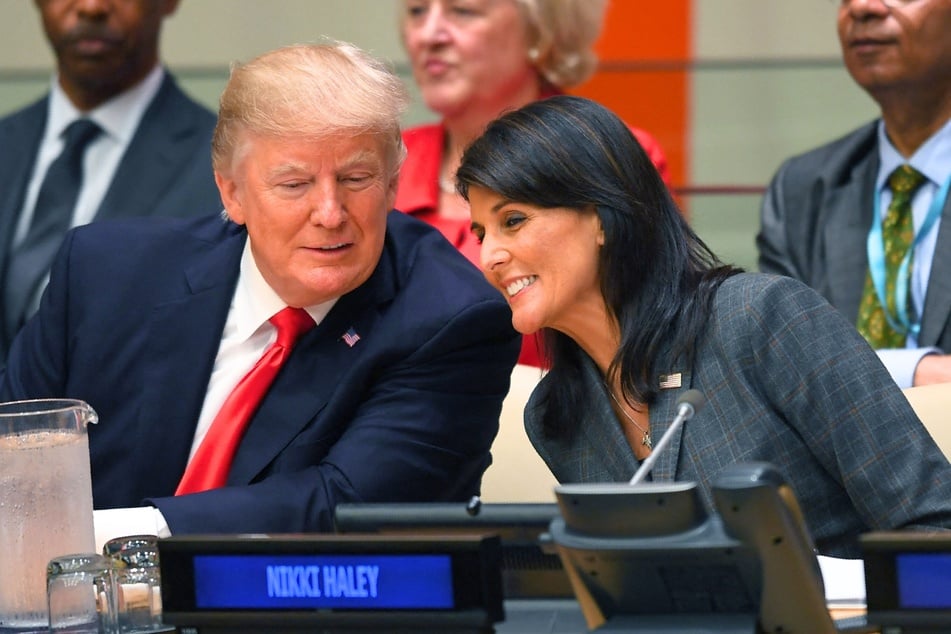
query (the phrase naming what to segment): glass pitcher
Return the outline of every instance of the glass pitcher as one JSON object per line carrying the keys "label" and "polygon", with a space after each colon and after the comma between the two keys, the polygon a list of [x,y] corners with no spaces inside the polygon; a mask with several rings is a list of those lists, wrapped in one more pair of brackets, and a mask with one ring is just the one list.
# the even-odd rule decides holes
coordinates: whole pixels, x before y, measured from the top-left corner
{"label": "glass pitcher", "polygon": [[51,558],[70,553],[93,552],[95,548],[92,495],[87,425],[98,421],[95,411],[84,401],[63,399],[43,399],[0,403],[0,633],[47,631],[48,615],[46,600],[46,567]]}

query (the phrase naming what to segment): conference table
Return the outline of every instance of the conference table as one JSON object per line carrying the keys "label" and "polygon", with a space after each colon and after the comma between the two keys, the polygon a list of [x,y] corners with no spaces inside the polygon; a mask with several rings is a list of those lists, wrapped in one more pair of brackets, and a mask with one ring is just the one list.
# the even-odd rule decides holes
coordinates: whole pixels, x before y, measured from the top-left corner
{"label": "conference table", "polygon": [[[495,625],[495,634],[584,634],[589,631],[580,610],[573,600],[560,599],[542,600],[510,600],[505,602],[506,620]],[[864,624],[865,608],[858,606],[837,606],[829,609],[833,620],[849,619],[843,623],[853,625],[841,631],[857,634],[876,634],[880,630],[857,626],[860,620]]]}

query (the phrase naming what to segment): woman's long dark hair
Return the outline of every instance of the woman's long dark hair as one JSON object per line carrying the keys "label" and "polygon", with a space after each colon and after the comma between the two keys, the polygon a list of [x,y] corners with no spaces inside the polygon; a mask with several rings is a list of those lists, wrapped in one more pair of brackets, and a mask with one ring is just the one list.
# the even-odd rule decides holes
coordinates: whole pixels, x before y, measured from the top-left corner
{"label": "woman's long dark hair", "polygon": [[[658,354],[669,346],[673,356],[692,364],[694,344],[703,329],[718,285],[740,269],[723,265],[686,223],[658,172],[628,127],[612,112],[593,101],[573,96],[554,96],[506,114],[489,125],[483,135],[467,147],[456,175],[458,190],[468,199],[469,186],[480,186],[512,201],[552,208],[563,207],[585,212],[595,208],[606,236],[599,263],[601,293],[618,324],[621,336],[620,348],[609,369],[609,375],[618,371],[626,399],[651,404],[657,393]],[[545,352],[558,379],[558,389],[550,390],[544,425],[552,433],[567,432],[585,408],[580,377],[583,352],[571,338],[551,329],[544,330]]]}

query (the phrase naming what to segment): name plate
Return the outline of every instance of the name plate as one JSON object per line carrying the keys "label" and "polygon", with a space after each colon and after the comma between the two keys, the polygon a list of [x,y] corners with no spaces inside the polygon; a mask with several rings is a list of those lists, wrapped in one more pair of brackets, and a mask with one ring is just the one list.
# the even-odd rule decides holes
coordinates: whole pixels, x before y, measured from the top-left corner
{"label": "name plate", "polygon": [[897,531],[871,532],[861,537],[867,593],[868,620],[880,626],[899,627],[906,633],[951,631],[951,532]]}
{"label": "name plate", "polygon": [[164,622],[182,627],[242,626],[286,629],[333,626],[341,631],[386,623],[423,630],[471,625],[477,629],[503,619],[500,542],[498,536],[444,536],[308,535],[212,536],[170,537],[159,542]]}

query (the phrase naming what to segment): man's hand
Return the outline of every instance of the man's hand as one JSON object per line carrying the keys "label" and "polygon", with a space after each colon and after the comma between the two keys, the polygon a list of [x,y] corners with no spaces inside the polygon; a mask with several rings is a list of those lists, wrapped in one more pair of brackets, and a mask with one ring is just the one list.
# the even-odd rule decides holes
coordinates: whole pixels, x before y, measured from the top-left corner
{"label": "man's hand", "polygon": [[913,385],[916,386],[938,383],[944,383],[951,382],[951,355],[941,354],[928,354],[921,358],[915,370]]}

